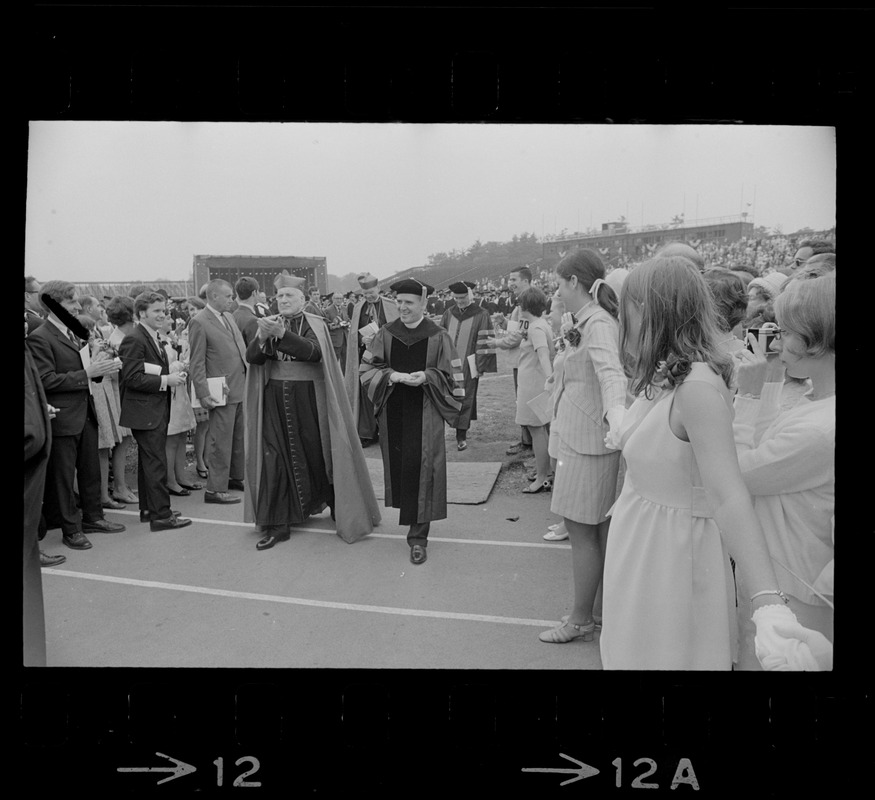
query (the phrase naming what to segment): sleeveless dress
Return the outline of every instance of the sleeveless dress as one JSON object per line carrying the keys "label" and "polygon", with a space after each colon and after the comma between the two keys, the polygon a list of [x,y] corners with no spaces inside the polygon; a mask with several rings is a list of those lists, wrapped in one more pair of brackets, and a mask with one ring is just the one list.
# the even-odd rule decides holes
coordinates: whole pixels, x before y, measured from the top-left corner
{"label": "sleeveless dress", "polygon": [[[603,669],[647,670],[731,670],[737,635],[734,587],[728,556],[713,516],[713,504],[701,482],[691,444],[676,437],[669,426],[669,415],[676,392],[666,389],[652,400],[638,398],[629,410],[621,432],[626,469],[624,485],[613,511],[606,550],[603,589],[603,630],[599,639]],[[706,364],[695,364],[686,381],[703,381],[717,388],[723,382]]]}

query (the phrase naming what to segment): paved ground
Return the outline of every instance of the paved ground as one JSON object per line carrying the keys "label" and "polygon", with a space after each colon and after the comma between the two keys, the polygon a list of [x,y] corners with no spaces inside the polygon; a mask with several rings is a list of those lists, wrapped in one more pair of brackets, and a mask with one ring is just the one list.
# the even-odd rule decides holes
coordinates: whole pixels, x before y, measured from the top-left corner
{"label": "paved ground", "polygon": [[60,544],[60,530],[49,531],[42,549],[67,554],[67,563],[43,572],[50,666],[312,667],[379,668],[599,669],[598,643],[541,644],[536,635],[569,610],[571,587],[568,543],[545,543],[540,537],[551,520],[548,495],[496,495],[483,505],[449,505],[449,519],[433,524],[427,563],[412,566],[396,510],[386,508],[383,523],[369,538],[349,546],[333,533],[327,513],[270,551],[256,552],[257,531],[242,522],[242,505],[227,507],[203,504],[199,491],[173,505],[195,522],[182,531],[151,533],[133,511],[107,512],[107,518],[128,524],[127,532],[111,535],[92,534],[93,549],[79,553]]}
{"label": "paved ground", "polygon": [[[49,531],[41,549],[68,556],[60,568],[43,570],[49,666],[422,668],[473,669],[601,669],[597,641],[550,645],[538,641],[538,634],[568,612],[572,596],[569,544],[543,542],[546,526],[557,520],[549,513],[550,494],[522,495],[531,458],[505,456],[506,447],[518,440],[510,367],[501,351],[498,374],[482,378],[478,394],[478,420],[472,424],[467,451],[457,452],[452,429],[447,430],[448,473],[459,463],[504,462],[486,503],[478,505],[449,505],[449,518],[432,524],[428,562],[412,566],[397,510],[385,508],[382,525],[368,538],[350,546],[333,533],[329,515],[313,519],[290,540],[262,553],[254,549],[260,534],[242,522],[242,504],[227,507],[203,504],[201,491],[175,501],[173,506],[195,522],[179,532],[152,533],[138,521],[136,509],[107,513],[107,518],[128,525],[126,533],[89,536],[95,547],[82,553],[62,546],[59,530]],[[378,446],[365,450],[367,458],[379,458]]]}

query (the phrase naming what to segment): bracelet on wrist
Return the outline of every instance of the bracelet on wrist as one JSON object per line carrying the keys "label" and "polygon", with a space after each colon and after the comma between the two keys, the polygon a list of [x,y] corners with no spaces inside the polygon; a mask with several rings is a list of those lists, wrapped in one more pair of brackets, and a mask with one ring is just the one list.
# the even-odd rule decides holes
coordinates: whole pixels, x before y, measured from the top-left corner
{"label": "bracelet on wrist", "polygon": [[789,599],[783,591],[779,590],[762,590],[752,595],[750,599],[751,603],[758,597],[768,595],[775,595],[781,598],[782,602],[786,605],[789,605]]}

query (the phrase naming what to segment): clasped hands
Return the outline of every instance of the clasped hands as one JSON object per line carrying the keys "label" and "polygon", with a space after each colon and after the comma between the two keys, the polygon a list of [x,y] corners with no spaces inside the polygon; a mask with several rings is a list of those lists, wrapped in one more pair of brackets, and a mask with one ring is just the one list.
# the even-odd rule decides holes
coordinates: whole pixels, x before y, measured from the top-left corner
{"label": "clasped hands", "polygon": [[285,332],[285,326],[281,319],[275,316],[269,317],[257,318],[258,331],[257,333],[259,340],[264,341],[269,338],[282,338]]}
{"label": "clasped hands", "polygon": [[392,372],[389,377],[390,383],[403,383],[410,386],[421,386],[426,380],[426,374],[422,371],[410,373]]}
{"label": "clasped hands", "polygon": [[121,369],[122,364],[120,359],[114,358],[105,353],[98,353],[88,366],[85,369],[86,374],[89,379],[93,379],[117,372]]}

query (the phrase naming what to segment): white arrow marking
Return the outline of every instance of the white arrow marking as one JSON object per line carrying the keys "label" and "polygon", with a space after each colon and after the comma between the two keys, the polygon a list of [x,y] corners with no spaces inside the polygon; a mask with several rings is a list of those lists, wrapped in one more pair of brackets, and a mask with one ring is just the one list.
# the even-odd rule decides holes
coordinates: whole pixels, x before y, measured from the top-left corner
{"label": "white arrow marking", "polygon": [[522,768],[523,772],[561,773],[574,775],[576,776],[560,783],[560,787],[566,785],[581,779],[593,776],[599,773],[599,770],[578,760],[561,753],[559,755],[564,758],[577,764],[579,768],[575,769],[547,768]]}
{"label": "white arrow marking", "polygon": [[120,772],[168,772],[175,773],[170,776],[158,781],[156,785],[167,782],[176,778],[192,773],[196,771],[196,767],[156,751],[156,756],[162,757],[174,762],[176,766],[168,767],[134,768],[116,768]]}

